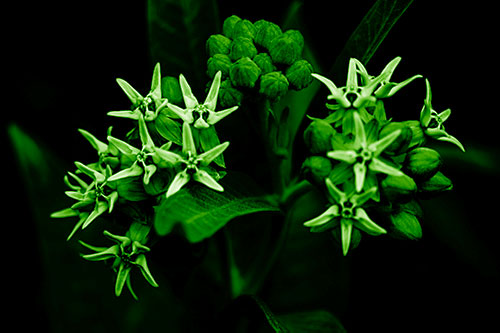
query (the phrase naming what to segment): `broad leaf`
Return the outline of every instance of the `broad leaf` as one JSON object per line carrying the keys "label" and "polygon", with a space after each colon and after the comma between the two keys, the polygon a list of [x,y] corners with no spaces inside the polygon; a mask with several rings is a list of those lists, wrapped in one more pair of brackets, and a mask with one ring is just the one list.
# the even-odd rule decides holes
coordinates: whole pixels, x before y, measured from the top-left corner
{"label": "broad leaf", "polygon": [[199,87],[205,80],[206,63],[205,52],[205,44],[209,35],[217,32],[218,22],[217,6],[214,0],[148,0],[148,6],[147,11],[151,54],[154,62],[160,62],[164,70],[163,75],[168,74],[177,76],[180,72],[189,76],[189,81]]}
{"label": "broad leaf", "polygon": [[198,242],[211,236],[220,229],[225,226],[227,222],[236,217],[253,213],[266,211],[270,212],[279,210],[276,205],[272,203],[263,196],[249,178],[241,174],[229,173],[219,182],[224,188],[224,192],[217,192],[197,183],[191,183],[185,188],[166,200],[156,208],[155,223],[155,229],[159,235],[165,235],[169,233],[175,224],[180,223],[188,240],[192,242]]}

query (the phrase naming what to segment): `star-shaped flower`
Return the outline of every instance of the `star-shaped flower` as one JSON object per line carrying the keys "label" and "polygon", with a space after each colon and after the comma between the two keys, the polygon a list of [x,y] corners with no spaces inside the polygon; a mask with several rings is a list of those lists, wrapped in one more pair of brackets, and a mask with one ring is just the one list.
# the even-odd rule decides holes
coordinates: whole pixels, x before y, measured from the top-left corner
{"label": "star-shaped flower", "polygon": [[329,199],[332,204],[327,210],[317,217],[305,222],[304,226],[313,228],[310,231],[321,231],[340,226],[341,230],[341,239],[343,254],[347,256],[351,241],[352,228],[354,227],[371,235],[376,235],[385,234],[386,230],[378,225],[369,218],[366,212],[362,207],[365,202],[368,201],[378,189],[374,187],[362,193],[358,194],[353,192],[346,194],[335,186],[328,177],[325,181],[329,196]]}
{"label": "star-shaped flower", "polygon": [[150,227],[138,223],[134,223],[127,232],[125,236],[116,235],[104,230],[104,235],[117,243],[110,247],[95,247],[80,241],[83,246],[95,252],[91,254],[82,255],[83,258],[90,261],[100,261],[110,259],[114,259],[113,268],[117,274],[115,285],[115,295],[120,296],[123,288],[126,283],[129,290],[134,298],[137,300],[137,295],[133,292],[130,281],[130,272],[133,267],[138,267],[147,282],[154,287],[159,287],[149,270],[146,259],[145,253],[149,252],[150,248],[145,246],[147,233]]}
{"label": "star-shaped flower", "polygon": [[424,102],[424,105],[420,114],[420,122],[425,134],[435,139],[442,141],[450,142],[454,144],[460,148],[464,153],[465,151],[463,145],[457,139],[446,132],[443,123],[448,119],[451,114],[451,110],[447,109],[440,113],[436,112],[432,107],[431,101],[432,95],[429,81],[426,78],[426,98]]}
{"label": "star-shaped flower", "polygon": [[[118,198],[118,192],[108,182],[111,175],[111,170],[109,165],[102,173],[79,162],[75,162],[76,167],[83,173],[92,178],[92,183],[88,184],[75,174],[68,172],[68,175],[72,177],[79,185],[74,185],[69,181],[69,177],[65,176],[65,183],[73,190],[64,192],[69,197],[78,201],[69,208],[58,211],[51,214],[51,218],[63,218],[67,217],[78,216],[79,220],[66,240],[69,240],[80,227],[84,229],[98,217],[107,211],[111,213]],[[89,210],[88,208],[94,206]]]}
{"label": "star-shaped flower", "polygon": [[402,130],[397,130],[382,138],[376,141],[372,139],[368,140],[365,131],[364,125],[358,113],[353,113],[354,125],[354,141],[352,145],[352,149],[340,150],[334,150],[327,153],[328,157],[353,165],[355,180],[355,187],[357,192],[360,192],[363,188],[368,170],[375,172],[398,176],[404,175],[401,171],[385,162],[379,158],[380,154],[399,136]]}
{"label": "star-shaped flower", "polygon": [[163,99],[161,96],[161,82],[160,65],[158,62],[154,69],[150,92],[144,97],[132,87],[129,83],[124,80],[119,78],[116,80],[119,85],[132,103],[133,110],[119,111],[112,111],[108,112],[108,115],[117,117],[128,118],[137,120],[143,115],[146,121],[152,121],[156,118],[160,111],[166,107],[168,102],[167,99]]}
{"label": "star-shaped flower", "polygon": [[183,142],[181,154],[161,149],[157,149],[157,153],[160,158],[178,167],[181,166],[182,170],[178,172],[171,182],[166,194],[167,198],[179,191],[182,187],[192,179],[203,184],[211,189],[222,192],[223,188],[207,171],[208,165],[228,147],[229,142],[224,142],[201,154],[197,154],[190,126],[187,122],[184,122],[182,136]]}
{"label": "star-shaped flower", "polygon": [[[97,152],[100,160],[96,163],[89,166],[96,168],[102,167],[101,168],[105,169],[105,165],[109,165],[113,168],[119,164],[118,154],[118,150],[114,145],[105,143],[96,138],[96,137],[87,131],[82,129],[77,129],[89,142],[92,146]],[[108,128],[108,136],[111,133],[112,127]]]}
{"label": "star-shaped flower", "polygon": [[221,79],[221,71],[218,71],[215,76],[208,94],[203,104],[199,104],[184,76],[180,73],[179,80],[181,89],[186,108],[183,109],[173,104],[168,103],[168,108],[178,115],[183,121],[193,125],[195,128],[200,129],[207,128],[216,123],[231,113],[238,109],[238,105],[221,111],[215,112],[217,100]]}
{"label": "star-shaped flower", "polygon": [[114,145],[119,151],[127,157],[127,159],[134,162],[129,167],[118,172],[110,177],[108,181],[114,181],[125,178],[139,176],[144,174],[143,180],[144,184],[148,184],[152,176],[156,171],[158,167],[154,164],[147,164],[148,158],[155,156],[156,148],[152,139],[148,131],[146,123],[141,113],[138,119],[139,136],[143,147],[139,149],[131,145],[126,142],[108,135],[108,141]]}

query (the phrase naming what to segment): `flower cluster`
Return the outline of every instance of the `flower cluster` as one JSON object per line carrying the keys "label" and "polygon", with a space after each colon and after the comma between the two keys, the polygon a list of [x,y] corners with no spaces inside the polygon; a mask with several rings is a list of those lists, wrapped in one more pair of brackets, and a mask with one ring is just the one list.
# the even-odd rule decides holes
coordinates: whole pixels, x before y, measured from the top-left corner
{"label": "flower cluster", "polygon": [[[171,103],[162,93],[162,82],[159,63],[154,70],[150,92],[144,97],[128,83],[120,78],[116,80],[132,104],[130,110],[112,111],[107,115],[133,120],[133,127],[123,140],[114,136],[109,128],[105,142],[100,140],[86,130],[78,130],[97,152],[98,161],[88,164],[75,162],[76,170],[67,174],[64,179],[69,189],[65,195],[77,201],[68,208],[55,212],[51,216],[55,218],[78,217],[78,221],[69,235],[68,241],[80,230],[86,228],[100,216],[107,213],[111,218],[117,206],[125,207],[149,200],[148,204],[152,207],[171,197],[190,182],[195,181],[215,191],[225,191],[218,182],[225,174],[225,165],[221,154],[229,147],[229,142],[220,143],[213,125],[236,110],[237,106],[221,111],[215,111],[221,76],[220,72],[216,73],[206,100],[203,104],[199,104],[184,76],[180,74],[180,86],[185,107],[181,107]],[[125,282],[135,299],[129,280],[129,273],[132,267],[138,266],[147,281],[153,286],[158,286],[147,267],[145,255],[150,250],[147,244],[152,223],[152,216],[143,212],[139,214],[129,214],[127,222],[120,216],[119,222],[126,232],[124,236],[115,235],[105,230],[104,235],[118,243],[110,248],[95,247],[79,241],[83,245],[97,253],[81,256],[91,261],[114,259],[113,268],[117,274],[115,293],[119,297]]]}
{"label": "flower cluster", "polygon": [[311,64],[302,58],[304,39],[299,31],[291,29],[283,32],[281,28],[274,23],[264,20],[260,20],[253,23],[248,20],[232,15],[224,21],[222,34],[211,35],[206,42],[206,47],[209,58],[207,62],[207,74],[212,77],[221,70],[223,79],[221,86],[221,104],[225,106],[240,104],[245,93],[254,90],[269,99],[274,101],[285,95],[289,89],[299,90],[308,86],[312,81],[311,75],[313,71]]}
{"label": "flower cluster", "polygon": [[[372,235],[386,234],[388,230],[394,235],[414,239],[421,237],[421,228],[417,218],[422,214],[417,199],[452,189],[451,181],[440,172],[441,160],[439,153],[433,149],[424,146],[428,138],[454,143],[463,151],[463,145],[454,137],[446,133],[442,124],[450,115],[450,109],[439,113],[432,109],[430,83],[426,80],[427,94],[419,121],[394,122],[387,118],[383,102],[409,83],[421,77],[416,75],[400,83],[390,82],[391,77],[401,58],[397,57],[390,62],[377,77],[370,75],[362,63],[356,59],[350,59],[346,85],[339,88],[330,79],[315,73],[311,75],[325,84],[330,92],[328,99],[333,102],[325,104],[330,113],[323,119],[309,117],[311,122],[304,133],[304,139],[312,155],[303,162],[303,171],[310,180],[324,189],[328,200],[328,207],[324,213],[304,223],[313,232],[332,230],[335,236],[339,237],[344,255],[348,252],[349,248],[359,242],[360,230]],[[377,223],[370,216],[377,217]]]}

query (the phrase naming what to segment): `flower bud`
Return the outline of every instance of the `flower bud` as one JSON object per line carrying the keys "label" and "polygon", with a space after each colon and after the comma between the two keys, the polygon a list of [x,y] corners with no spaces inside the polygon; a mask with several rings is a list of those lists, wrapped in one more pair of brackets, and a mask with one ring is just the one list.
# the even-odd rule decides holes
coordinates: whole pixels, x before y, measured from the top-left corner
{"label": "flower bud", "polygon": [[242,19],[235,15],[229,16],[231,17],[226,18],[223,24],[223,33],[226,37],[231,38],[233,38],[234,25]]}
{"label": "flower bud", "polygon": [[405,162],[406,168],[409,174],[420,180],[424,180],[428,179],[434,175],[438,171],[441,164],[441,160],[440,156],[438,152],[432,149],[424,147],[420,147],[414,149],[407,154]]}
{"label": "flower bud", "polygon": [[453,187],[452,181],[441,173],[442,172],[438,172],[429,179],[419,185],[419,192],[427,197],[434,196],[443,192],[451,190]]}
{"label": "flower bud", "polygon": [[405,152],[407,150],[412,138],[412,133],[411,129],[407,127],[404,123],[400,122],[390,122],[381,129],[379,133],[379,137],[382,138],[400,129],[400,135],[383,151],[393,155],[398,155]]}
{"label": "flower bud", "polygon": [[389,175],[381,182],[381,186],[384,194],[391,202],[397,199],[401,199],[407,197],[416,192],[417,186],[414,180],[410,177],[406,175],[400,176]]}
{"label": "flower bud", "polygon": [[233,87],[231,83],[230,79],[225,79],[227,80],[222,81],[220,87],[218,97],[218,101],[221,106],[225,108],[240,105],[243,98],[243,93]]}
{"label": "flower bud", "polygon": [[229,54],[230,50],[231,42],[231,40],[225,36],[220,34],[215,34],[217,35],[212,35],[207,39],[206,46],[207,52],[210,58],[217,54]]}
{"label": "flower bud", "polygon": [[261,73],[261,69],[248,57],[243,57],[231,65],[229,73],[232,85],[236,87],[245,87],[254,88],[255,84]]}
{"label": "flower bud", "polygon": [[232,38],[235,39],[238,37],[244,37],[248,38],[252,40],[254,39],[256,30],[254,26],[249,20],[244,19],[236,22],[234,25],[232,33]]}
{"label": "flower bud", "polygon": [[285,76],[280,72],[274,71],[276,72],[271,72],[261,76],[260,83],[260,88],[259,92],[267,97],[272,100],[276,100],[283,96],[287,93],[289,84]]}
{"label": "flower bud", "polygon": [[231,49],[229,55],[232,60],[235,61],[243,57],[253,58],[257,55],[257,50],[253,43],[251,39],[246,37],[236,37],[233,41],[231,45]]}
{"label": "flower bud", "polygon": [[302,34],[298,30],[290,29],[291,30],[287,30],[284,34],[288,36],[294,40],[296,42],[300,49],[299,54],[301,54],[304,47],[304,39]]}
{"label": "flower bud", "polygon": [[304,140],[306,145],[313,154],[325,153],[332,149],[332,144],[331,140],[335,132],[334,128],[327,122],[321,119],[316,119],[310,123],[304,132]]}
{"label": "flower bud", "polygon": [[425,143],[426,140],[424,132],[421,126],[419,121],[415,120],[410,120],[408,121],[404,121],[403,123],[410,129],[412,133],[411,140],[409,144],[409,148],[418,147]]}
{"label": "flower bud", "polygon": [[299,44],[291,34],[287,34],[285,33],[273,39],[269,49],[271,57],[274,63],[279,63],[289,65],[293,64],[297,60],[299,59],[302,50]]}
{"label": "flower bud", "polygon": [[293,88],[297,90],[303,89],[309,85],[312,81],[313,77],[311,75],[313,72],[313,67],[308,61],[304,60],[298,60],[293,63],[286,71],[286,76]]}
{"label": "flower bud", "polygon": [[317,184],[323,184],[325,179],[329,174],[331,172],[332,168],[331,160],[325,157],[321,156],[309,156],[304,162],[302,166],[302,171],[305,177],[310,179]]}
{"label": "flower bud", "polygon": [[421,207],[417,200],[410,200],[409,202],[403,203],[399,205],[399,210],[405,211],[419,218],[423,217],[423,212]]}
{"label": "flower bud", "polygon": [[281,35],[282,31],[280,27],[274,23],[264,20],[258,20],[254,25],[256,29],[255,40],[256,43],[268,49],[270,48],[271,43],[273,39]]}
{"label": "flower bud", "polygon": [[390,218],[393,226],[394,236],[398,238],[405,238],[415,240],[422,238],[422,229],[418,220],[416,216],[406,211],[402,210],[394,214],[391,214]]}
{"label": "flower bud", "polygon": [[258,53],[253,59],[253,60],[258,66],[261,70],[261,74],[266,74],[275,70],[277,68],[273,65],[271,57],[266,53]]}
{"label": "flower bud", "polygon": [[167,98],[170,103],[175,104],[179,104],[183,102],[183,97],[178,78],[170,76],[166,76],[161,79],[161,90],[163,98]]}
{"label": "flower bud", "polygon": [[222,77],[224,78],[229,76],[229,70],[232,64],[232,62],[228,55],[222,54],[215,54],[214,56],[209,58],[207,61],[207,73],[210,78],[214,78],[215,74],[219,71],[223,72],[222,73]]}

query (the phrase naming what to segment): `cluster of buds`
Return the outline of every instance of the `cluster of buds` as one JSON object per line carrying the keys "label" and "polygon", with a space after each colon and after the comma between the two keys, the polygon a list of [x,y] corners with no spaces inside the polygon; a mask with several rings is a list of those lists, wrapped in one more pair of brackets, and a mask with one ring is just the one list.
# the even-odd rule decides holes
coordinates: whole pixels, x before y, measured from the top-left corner
{"label": "cluster of buds", "polygon": [[313,71],[311,64],[302,58],[304,46],[304,40],[302,35],[299,31],[291,29],[283,32],[281,28],[274,23],[264,20],[260,20],[253,23],[248,20],[232,15],[224,21],[222,34],[211,35],[206,42],[206,47],[209,58],[207,62],[207,74],[212,78],[217,72],[222,71],[223,81],[221,85],[221,93],[220,102],[224,107],[241,103],[244,92],[252,89],[274,102],[286,94],[289,89],[299,90],[308,86],[312,81],[311,75]]}
{"label": "cluster of buds", "polygon": [[396,236],[414,239],[420,238],[422,233],[418,218],[422,216],[418,200],[452,189],[452,182],[439,171],[442,163],[439,153],[435,150],[424,146],[429,138],[453,143],[463,150],[462,144],[454,137],[445,132],[441,123],[450,116],[450,109],[439,113],[432,109],[430,85],[426,79],[427,93],[419,120],[396,122],[387,118],[383,101],[422,75],[416,75],[400,83],[389,82],[394,71],[401,58],[397,57],[388,64],[378,76],[369,75],[363,64],[356,59],[350,59],[346,85],[339,88],[329,79],[318,74],[311,75],[326,85],[330,92],[328,99],[333,102],[325,104],[330,113],[323,119],[309,117],[311,122],[304,133],[304,139],[311,154],[303,163],[302,169],[308,179],[325,190],[328,206],[324,213],[304,223],[313,232],[330,230],[340,241],[344,255],[360,242],[360,230],[374,236],[389,233]]}
{"label": "cluster of buds", "polygon": [[[113,216],[116,210],[127,211],[127,207],[148,200],[151,207],[158,205],[162,200],[167,200],[191,182],[198,182],[215,191],[225,190],[218,182],[225,174],[225,165],[222,153],[229,147],[229,142],[220,143],[214,127],[216,123],[236,110],[237,106],[221,111],[215,111],[222,72],[215,73],[209,93],[202,105],[198,102],[184,76],[180,74],[179,87],[184,107],[177,106],[181,101],[165,97],[175,94],[175,86],[169,78],[161,79],[159,63],[154,70],[150,92],[144,97],[123,79],[116,80],[133,105],[129,110],[111,111],[108,115],[132,120],[134,125],[123,140],[111,135],[111,127],[104,142],[85,130],[78,130],[97,152],[98,161],[88,164],[75,162],[76,170],[65,175],[65,182],[69,188],[65,195],[77,201],[68,208],[55,212],[51,216],[55,218],[78,217],[78,221],[68,236],[68,241],[80,230],[86,228],[104,214]],[[91,261],[114,259],[113,268],[117,274],[115,293],[119,296],[125,283],[135,299],[129,280],[129,273],[132,267],[138,267],[150,285],[157,286],[147,266],[145,255],[150,250],[147,244],[153,220],[153,215],[141,210],[140,214],[128,214],[129,221],[122,216],[119,221],[125,232],[124,236],[115,235],[105,230],[104,235],[119,243],[109,248],[95,247],[80,241],[83,246],[97,253],[82,256]],[[162,82],[166,82],[166,87],[162,87]]]}

